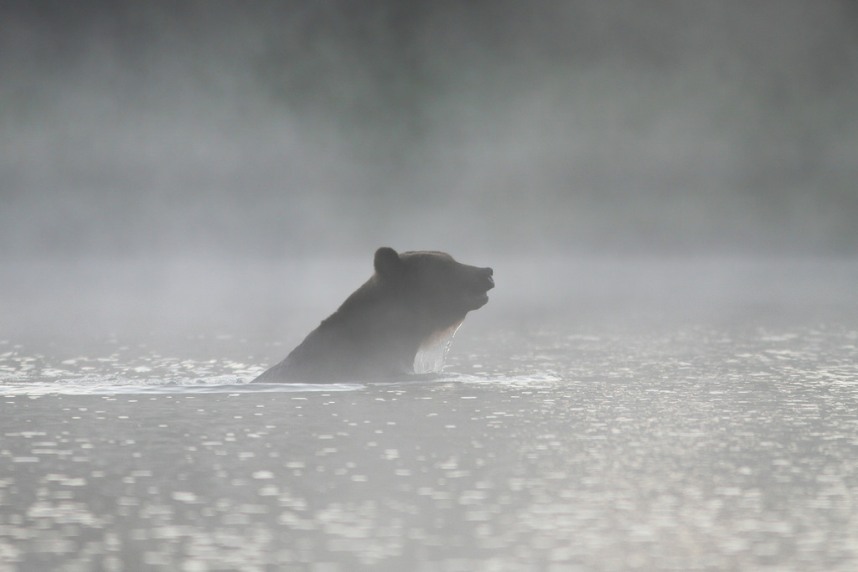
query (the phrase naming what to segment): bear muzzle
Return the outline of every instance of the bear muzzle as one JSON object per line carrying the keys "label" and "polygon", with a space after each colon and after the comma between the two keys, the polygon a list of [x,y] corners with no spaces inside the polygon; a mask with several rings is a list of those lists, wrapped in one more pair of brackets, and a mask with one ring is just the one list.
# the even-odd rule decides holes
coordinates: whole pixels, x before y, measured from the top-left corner
{"label": "bear muzzle", "polygon": [[472,288],[472,292],[469,297],[470,309],[477,309],[488,303],[488,297],[487,292],[492,289],[495,285],[493,277],[493,269],[489,267],[478,269],[477,278],[474,282]]}

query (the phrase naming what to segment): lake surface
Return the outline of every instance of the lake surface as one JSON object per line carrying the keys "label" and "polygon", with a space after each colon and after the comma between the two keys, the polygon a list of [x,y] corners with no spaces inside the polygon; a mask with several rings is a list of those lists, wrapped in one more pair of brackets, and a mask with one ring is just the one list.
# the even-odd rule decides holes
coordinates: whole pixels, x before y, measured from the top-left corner
{"label": "lake surface", "polygon": [[[455,340],[444,371],[434,380],[324,385],[245,385],[290,348],[228,334],[169,340],[117,335],[73,343],[8,336],[0,343],[0,570],[233,570],[548,571],[613,570],[855,570],[858,566],[858,325],[848,283],[835,288],[806,299],[788,287],[777,295],[747,295],[734,305],[713,304],[674,320],[659,319],[663,310],[694,300],[660,297],[658,303],[600,301],[588,315],[629,315],[630,320],[573,320],[572,305],[561,312],[514,311],[499,291],[494,319],[491,305],[466,321]],[[644,318],[631,319],[629,306],[648,309]],[[598,298],[595,292],[574,292],[577,300]]]}

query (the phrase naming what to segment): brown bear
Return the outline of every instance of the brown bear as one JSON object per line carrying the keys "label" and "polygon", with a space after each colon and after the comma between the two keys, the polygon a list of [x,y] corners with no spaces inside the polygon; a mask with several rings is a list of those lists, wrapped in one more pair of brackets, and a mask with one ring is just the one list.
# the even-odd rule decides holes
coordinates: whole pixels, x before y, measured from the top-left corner
{"label": "brown bear", "polygon": [[458,263],[447,253],[431,251],[398,252],[388,247],[381,247],[374,254],[374,275],[344,301],[342,305],[303,340],[286,358],[263,373],[254,380],[260,382],[332,382],[348,380],[368,380],[394,377],[412,373],[415,357],[421,345],[455,330],[469,312],[485,305],[488,300],[487,291],[494,287],[492,268],[482,268]]}

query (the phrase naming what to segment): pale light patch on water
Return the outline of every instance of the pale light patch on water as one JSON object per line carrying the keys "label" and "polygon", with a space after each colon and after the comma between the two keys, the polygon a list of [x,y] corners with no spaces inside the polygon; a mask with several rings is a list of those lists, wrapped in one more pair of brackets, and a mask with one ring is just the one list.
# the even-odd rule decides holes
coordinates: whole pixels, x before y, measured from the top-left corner
{"label": "pale light patch on water", "polygon": [[536,386],[544,384],[554,384],[565,381],[560,376],[549,372],[534,371],[529,373],[516,374],[479,373],[472,373],[466,374],[460,373],[446,372],[442,375],[437,377],[435,381],[441,382],[471,384],[486,384],[504,386]]}
{"label": "pale light patch on water", "polygon": [[68,383],[41,383],[0,385],[0,396],[28,395],[33,396],[58,395],[119,395],[123,394],[176,395],[209,394],[221,393],[225,394],[246,393],[284,393],[353,391],[363,388],[365,384],[353,383],[310,384],[301,383],[279,384],[250,383],[245,381],[214,380],[199,380],[188,383],[161,383],[155,382],[143,385],[119,383],[114,384],[94,383],[90,384]]}
{"label": "pale light patch on water", "polygon": [[58,394],[75,395],[101,395],[141,393],[152,394],[232,393],[237,391],[261,393],[272,392],[333,391],[350,391],[364,386],[358,383],[316,384],[249,384],[251,380],[264,370],[264,366],[248,364],[233,360],[171,358],[155,353],[145,353],[129,356],[127,346],[105,357],[79,356],[62,360],[54,365],[44,354],[25,355],[22,347],[0,354],[0,395],[29,395],[34,396]]}

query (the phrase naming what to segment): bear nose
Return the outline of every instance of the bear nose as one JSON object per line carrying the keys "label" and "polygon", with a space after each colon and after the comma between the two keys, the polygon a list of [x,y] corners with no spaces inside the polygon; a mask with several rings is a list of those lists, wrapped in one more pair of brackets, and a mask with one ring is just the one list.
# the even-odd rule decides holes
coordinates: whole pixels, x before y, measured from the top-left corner
{"label": "bear nose", "polygon": [[494,285],[494,281],[492,277],[493,275],[493,270],[490,266],[482,269],[485,278],[490,290]]}

